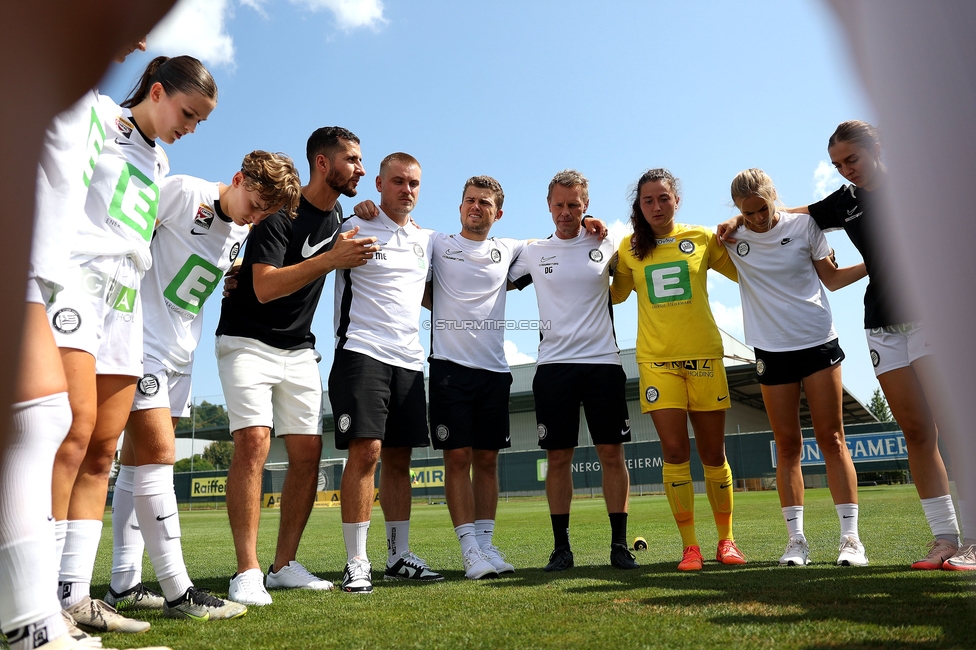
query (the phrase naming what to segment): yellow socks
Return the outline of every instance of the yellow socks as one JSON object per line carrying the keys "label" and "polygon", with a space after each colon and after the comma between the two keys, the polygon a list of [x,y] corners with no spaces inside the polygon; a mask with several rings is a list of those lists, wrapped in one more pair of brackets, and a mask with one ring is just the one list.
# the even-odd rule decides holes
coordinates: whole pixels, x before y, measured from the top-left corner
{"label": "yellow socks", "polygon": [[731,470],[727,461],[720,466],[711,466],[703,465],[707,497],[710,503],[718,532],[719,540],[734,540],[732,532],[733,491]]}
{"label": "yellow socks", "polygon": [[690,462],[679,464],[663,463],[663,480],[670,507],[682,538],[683,547],[698,546],[694,522],[694,488],[690,471]]}

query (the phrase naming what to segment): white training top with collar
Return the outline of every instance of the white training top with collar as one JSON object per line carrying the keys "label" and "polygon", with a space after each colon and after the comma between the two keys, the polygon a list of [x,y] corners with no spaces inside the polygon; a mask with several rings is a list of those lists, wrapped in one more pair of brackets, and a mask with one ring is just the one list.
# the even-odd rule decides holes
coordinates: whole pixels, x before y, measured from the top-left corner
{"label": "white training top with collar", "polygon": [[528,243],[510,270],[509,278],[520,288],[528,285],[530,277],[535,287],[539,310],[541,339],[538,352],[538,364],[555,363],[621,364],[615,338],[609,289],[609,270],[618,245],[611,234],[601,241],[582,227],[579,236],[566,241],[554,236]]}
{"label": "white training top with collar", "polygon": [[830,248],[822,231],[808,214],[779,213],[779,222],[767,232],[756,233],[741,225],[734,234],[736,244],[725,243],[731,258],[737,269],[743,310],[745,340],[748,345],[772,352],[800,350],[818,346],[837,338],[827,296],[812,261],[830,256]]}
{"label": "white training top with collar", "polygon": [[342,232],[359,227],[357,238],[376,237],[380,249],[365,265],[339,271],[335,280],[334,322],[336,333],[336,349],[343,349],[365,354],[382,363],[417,371],[423,371],[424,351],[419,339],[419,323],[425,284],[430,277],[431,241],[433,231],[419,228],[410,222],[404,228],[395,223],[381,210],[379,216],[369,221],[354,217],[343,223]]}
{"label": "white training top with collar", "polygon": [[509,372],[504,350],[506,293],[509,269],[526,245],[524,241],[505,238],[490,238],[483,241],[474,241],[457,234],[435,233],[432,240],[433,293],[431,331],[431,358],[450,361],[467,367],[505,373]]}

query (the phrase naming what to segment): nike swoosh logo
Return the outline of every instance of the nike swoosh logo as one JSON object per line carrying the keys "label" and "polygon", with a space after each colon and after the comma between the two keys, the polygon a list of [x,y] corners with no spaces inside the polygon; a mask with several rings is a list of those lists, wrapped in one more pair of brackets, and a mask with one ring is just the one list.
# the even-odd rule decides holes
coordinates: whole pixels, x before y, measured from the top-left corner
{"label": "nike swoosh logo", "polygon": [[621,431],[621,436],[625,436],[631,433],[631,428],[627,428]]}
{"label": "nike swoosh logo", "polygon": [[859,209],[859,206],[855,206],[855,207],[847,211],[848,216],[849,215],[853,215],[852,214]]}
{"label": "nike swoosh logo", "polygon": [[792,240],[792,238],[786,238],[781,241],[781,245],[785,245],[789,244]]}
{"label": "nike swoosh logo", "polygon": [[793,521],[797,519],[799,517],[795,517],[791,518],[787,518],[786,521]]}
{"label": "nike swoosh logo", "polygon": [[315,245],[314,246],[310,245],[310,236],[306,238],[306,240],[303,244],[301,253],[302,257],[306,259],[312,256],[324,246],[331,242],[339,231],[338,227],[331,236]]}
{"label": "nike swoosh logo", "polygon": [[689,484],[692,481],[684,481],[686,482],[676,483],[672,482],[671,485],[673,487],[678,487]]}
{"label": "nike swoosh logo", "polygon": [[207,235],[209,231],[197,232],[195,228],[191,229],[191,235],[201,236],[203,235]]}
{"label": "nike swoosh logo", "polygon": [[721,402],[728,398],[728,395],[725,396],[717,398],[717,401]]}
{"label": "nike swoosh logo", "polygon": [[834,365],[840,361],[841,359],[842,358],[839,358],[831,360],[830,365]]}
{"label": "nike swoosh logo", "polygon": [[176,512],[170,514],[165,516],[161,516],[157,515],[156,518],[157,521],[162,521],[177,514]]}
{"label": "nike swoosh logo", "polygon": [[461,254],[464,252],[461,250],[451,250],[449,249],[445,251],[446,256],[447,255],[456,255]]}
{"label": "nike swoosh logo", "polygon": [[732,485],[731,483],[727,484],[721,485],[719,487],[722,489],[726,489]]}
{"label": "nike swoosh logo", "polygon": [[116,145],[117,144],[121,146],[133,146],[133,143],[127,140],[123,140],[119,138],[115,138]]}
{"label": "nike swoosh logo", "polygon": [[506,436],[505,440],[506,444],[508,442],[510,442],[510,435],[508,435],[509,436]]}
{"label": "nike swoosh logo", "polygon": [[543,257],[541,258],[541,262],[546,262],[555,258],[555,256],[550,256],[548,257]]}
{"label": "nike swoosh logo", "polygon": [[848,518],[852,518],[855,516],[851,515],[844,515],[841,517],[845,519]]}

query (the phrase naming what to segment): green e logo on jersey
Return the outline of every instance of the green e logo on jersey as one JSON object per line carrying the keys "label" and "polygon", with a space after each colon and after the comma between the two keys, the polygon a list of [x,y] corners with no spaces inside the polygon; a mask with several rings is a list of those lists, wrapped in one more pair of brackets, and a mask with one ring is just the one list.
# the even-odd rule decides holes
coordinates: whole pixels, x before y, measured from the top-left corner
{"label": "green e logo on jersey", "polygon": [[691,300],[692,296],[689,268],[686,259],[678,261],[645,266],[645,274],[648,296],[651,304],[685,301]]}
{"label": "green e logo on jersey", "polygon": [[126,163],[123,169],[109,209],[109,216],[130,227],[148,242],[151,238],[156,219],[159,195],[156,184],[130,163]]}
{"label": "green e logo on jersey", "polygon": [[84,183],[88,188],[96,165],[97,159],[102,149],[105,137],[105,133],[95,108],[91,108],[90,123],[86,149],[88,156],[88,163],[83,173]]}
{"label": "green e logo on jersey", "polygon": [[199,314],[203,304],[219,284],[222,276],[221,270],[194,253],[187,261],[164,291],[164,297],[175,305],[194,314]]}

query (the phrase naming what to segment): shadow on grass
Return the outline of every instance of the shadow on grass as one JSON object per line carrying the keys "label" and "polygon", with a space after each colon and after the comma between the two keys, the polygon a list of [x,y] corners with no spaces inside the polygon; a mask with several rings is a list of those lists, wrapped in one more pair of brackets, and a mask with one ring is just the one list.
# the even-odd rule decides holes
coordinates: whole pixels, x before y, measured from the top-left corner
{"label": "shadow on grass", "polygon": [[879,640],[862,644],[830,643],[801,646],[810,650],[841,647],[976,648],[976,576],[949,572],[926,572],[891,566],[841,567],[826,563],[804,567],[781,567],[772,561],[731,568],[707,561],[702,572],[681,573],[670,562],[645,565],[634,571],[620,571],[607,566],[578,566],[562,573],[545,573],[540,569],[521,570],[517,580],[499,581],[498,587],[538,585],[566,581],[567,593],[606,593],[609,598],[625,599],[628,588],[635,592],[629,601],[646,607],[650,616],[657,612],[675,614],[688,609],[720,628],[792,625],[831,622],[892,628],[935,627],[943,633],[938,641]]}

